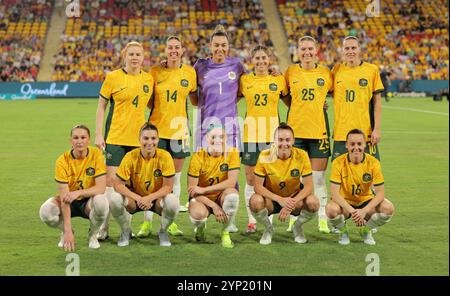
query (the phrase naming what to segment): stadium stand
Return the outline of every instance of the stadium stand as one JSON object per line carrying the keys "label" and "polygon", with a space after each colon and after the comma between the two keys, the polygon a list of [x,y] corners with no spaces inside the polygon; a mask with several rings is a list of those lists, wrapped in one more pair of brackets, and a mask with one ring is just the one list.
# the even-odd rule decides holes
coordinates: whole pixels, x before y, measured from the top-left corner
{"label": "stadium stand", "polygon": [[277,0],[279,10],[289,42],[289,50],[293,63],[298,61],[295,53],[296,41],[302,35],[311,35],[318,39],[320,46],[319,58],[322,62],[330,67],[339,61],[339,51],[340,43],[345,36],[350,35],[357,36],[361,41],[362,45],[363,59],[378,65],[383,69],[392,73],[391,79],[429,79],[433,80],[444,79],[449,79],[448,16],[448,1],[442,0],[433,1],[391,0],[382,1],[379,17],[366,17],[366,8],[369,3],[363,0],[319,1],[301,1]]}
{"label": "stadium stand", "polygon": [[51,16],[53,1],[49,0],[1,0],[0,6],[0,81],[17,81],[24,82],[35,81],[39,70],[40,62],[43,52],[47,30],[47,25]]}
{"label": "stadium stand", "polygon": [[231,55],[240,57],[248,68],[250,63],[249,49],[257,43],[272,47],[272,43],[266,25],[262,8],[258,0],[248,1],[239,0],[165,1],[105,0],[93,0],[83,4],[81,9],[82,13],[81,18],[68,18],[65,33],[61,38],[60,48],[55,60],[54,72],[52,78],[56,81],[102,81],[106,73],[120,66],[120,50],[126,42],[133,40],[141,41],[148,55],[144,63],[144,69],[163,59],[165,37],[174,34],[181,36],[184,44],[187,49],[184,62],[191,65],[198,59],[209,55],[208,49],[209,37],[217,24],[223,24],[228,31],[231,42]]}

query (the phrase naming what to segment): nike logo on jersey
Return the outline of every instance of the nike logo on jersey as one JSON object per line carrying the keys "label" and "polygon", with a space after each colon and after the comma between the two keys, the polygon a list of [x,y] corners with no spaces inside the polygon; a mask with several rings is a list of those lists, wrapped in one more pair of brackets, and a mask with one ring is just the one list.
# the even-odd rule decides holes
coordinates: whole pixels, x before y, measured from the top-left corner
{"label": "nike logo on jersey", "polygon": [[301,81],[294,81],[293,84],[299,83]]}
{"label": "nike logo on jersey", "polygon": [[157,84],[159,84],[165,81],[157,81]]}
{"label": "nike logo on jersey", "polygon": [[341,81],[336,81],[336,84],[343,82]]}
{"label": "nike logo on jersey", "polygon": [[125,87],[123,87],[121,88],[115,92],[111,94],[113,95],[127,88]]}
{"label": "nike logo on jersey", "polygon": [[254,86],[248,86],[247,89],[249,89],[253,87]]}

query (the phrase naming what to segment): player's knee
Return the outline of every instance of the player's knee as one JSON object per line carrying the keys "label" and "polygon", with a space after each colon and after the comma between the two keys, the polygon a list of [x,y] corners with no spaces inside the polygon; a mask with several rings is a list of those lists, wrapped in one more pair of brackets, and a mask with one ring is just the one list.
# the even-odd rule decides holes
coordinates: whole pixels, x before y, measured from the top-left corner
{"label": "player's knee", "polygon": [[389,201],[385,199],[381,204],[380,207],[380,212],[386,215],[392,216],[394,214],[395,210],[395,208],[393,204]]}
{"label": "player's knee", "polygon": [[261,195],[257,194],[253,194],[250,199],[250,203],[249,201],[251,211],[254,212],[258,212],[265,208],[265,204],[264,199]]}
{"label": "player's knee", "polygon": [[333,219],[339,215],[340,214],[340,210],[339,206],[335,203],[333,202],[329,202],[326,206],[326,214],[329,219]]}
{"label": "player's knee", "polygon": [[311,195],[307,197],[306,202],[307,210],[311,212],[316,212],[318,211],[320,207],[320,203],[318,198],[313,195]]}
{"label": "player's knee", "polygon": [[163,208],[165,211],[169,211],[174,213],[178,213],[180,205],[179,202],[179,198],[177,198],[177,196],[172,193],[166,195],[163,200]]}
{"label": "player's knee", "polygon": [[124,201],[124,197],[120,194],[116,192],[114,192],[108,196],[108,200],[111,213],[113,216],[117,216],[121,214],[125,205]]}
{"label": "player's knee", "polygon": [[205,206],[199,202],[193,201],[192,200],[190,201],[189,212],[190,218],[196,220],[200,220],[204,219],[208,217],[208,211],[206,207],[207,206]]}
{"label": "player's knee", "polygon": [[90,210],[94,211],[94,215],[97,217],[104,218],[108,215],[109,209],[109,203],[107,198],[106,195],[102,194],[101,195],[97,195],[93,197],[92,204],[92,209]]}
{"label": "player's knee", "polygon": [[61,217],[60,214],[61,214],[59,206],[57,205],[53,202],[53,198],[50,198],[40,206],[39,214],[41,221],[51,227],[57,227],[60,222]]}

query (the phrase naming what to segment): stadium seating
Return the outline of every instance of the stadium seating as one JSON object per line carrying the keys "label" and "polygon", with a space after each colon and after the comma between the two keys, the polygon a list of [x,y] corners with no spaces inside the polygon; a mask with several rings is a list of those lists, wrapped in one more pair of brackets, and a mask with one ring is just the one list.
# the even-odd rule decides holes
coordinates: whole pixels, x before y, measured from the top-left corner
{"label": "stadium seating", "polygon": [[35,81],[39,70],[39,66],[45,43],[48,22],[52,12],[53,1],[49,0],[1,0],[0,6],[0,81]]}
{"label": "stadium seating", "polygon": [[277,0],[279,10],[289,42],[289,49],[293,63],[298,61],[295,53],[296,41],[301,36],[306,34],[316,37],[320,43],[319,59],[326,65],[331,66],[340,60],[339,51],[342,39],[348,35],[358,36],[362,44],[363,59],[376,64],[392,72],[392,79],[449,79],[448,18],[448,1],[442,0],[435,1],[391,0],[382,1],[381,10],[378,17],[366,17],[366,7],[370,3],[364,0],[318,1],[301,1]]}
{"label": "stadium seating", "polygon": [[227,29],[231,40],[231,55],[240,57],[248,68],[250,63],[249,49],[256,44],[272,45],[265,22],[262,8],[258,1],[231,0],[145,1],[94,0],[83,2],[81,18],[69,18],[66,24],[65,33],[62,37],[59,51],[55,59],[55,68],[52,78],[56,81],[102,81],[106,73],[120,66],[120,50],[128,41],[135,40],[143,43],[147,56],[143,67],[148,69],[150,65],[157,63],[163,58],[165,37],[174,34],[181,36],[187,51],[183,62],[192,65],[198,59],[209,55],[208,42],[215,26],[220,23]]}

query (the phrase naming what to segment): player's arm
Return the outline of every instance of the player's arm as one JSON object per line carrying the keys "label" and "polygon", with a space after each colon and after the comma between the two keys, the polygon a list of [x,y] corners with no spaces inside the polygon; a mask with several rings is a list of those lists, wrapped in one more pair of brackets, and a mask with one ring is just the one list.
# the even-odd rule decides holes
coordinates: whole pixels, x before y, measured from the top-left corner
{"label": "player's arm", "polygon": [[303,189],[299,191],[299,193],[292,198],[297,202],[295,203],[297,203],[313,193],[313,179],[312,175],[307,176],[302,178]]}
{"label": "player's arm", "polygon": [[374,93],[372,98],[373,102],[374,112],[374,127],[371,136],[371,143],[374,145],[380,142],[381,138],[381,119],[382,101],[381,92]]}
{"label": "player's arm", "polygon": [[147,107],[151,110],[154,106],[154,93],[153,93],[149,100],[147,104]]}
{"label": "player's arm", "polygon": [[104,120],[105,112],[108,102],[109,101],[101,96],[100,95],[98,102],[98,104],[96,114],[96,127],[95,144],[98,148],[104,150],[106,145],[105,144],[105,140],[103,136],[103,124]]}
{"label": "player's arm", "polygon": [[217,191],[222,191],[229,188],[235,188],[236,185],[238,181],[239,169],[235,169],[233,170],[228,171],[228,175],[227,179],[217,184],[209,186],[203,188],[205,194]]}
{"label": "player's arm", "polygon": [[143,198],[139,195],[131,191],[126,185],[126,180],[122,180],[120,177],[116,176],[114,179],[114,190],[122,195],[135,201],[137,202],[135,203],[140,203],[142,199]]}
{"label": "player's arm", "polygon": [[173,175],[169,177],[163,177],[163,184],[161,188],[155,192],[143,197],[145,200],[153,202],[159,198],[165,197],[167,195],[172,192],[174,181]]}
{"label": "player's arm", "polygon": [[350,213],[354,212],[355,210],[340,194],[340,184],[337,184],[333,182],[331,182],[331,184],[330,188],[332,200],[338,204],[341,208]]}
{"label": "player's arm", "polygon": [[195,199],[212,208],[213,209],[218,206],[217,204],[205,196],[201,195],[195,194],[195,188],[198,187],[198,177],[196,177],[188,176],[188,192],[189,196],[193,198],[195,197]]}
{"label": "player's arm", "polygon": [[282,98],[281,99],[286,106],[289,107],[290,107],[291,103],[291,101],[292,99],[290,94],[289,94],[285,96],[280,97]]}
{"label": "player's arm", "polygon": [[272,192],[265,187],[264,186],[264,182],[265,178],[255,174],[254,183],[254,189],[255,193],[276,202],[280,203],[280,206],[282,203],[284,198]]}
{"label": "player's arm", "polygon": [[64,242],[63,246],[65,251],[69,251],[70,252],[75,250],[75,246],[74,235],[72,231],[71,218],[71,212],[70,203],[66,203],[63,199],[70,191],[67,183],[58,183],[58,190],[63,220],[63,224]]}
{"label": "player's arm", "polygon": [[191,92],[189,95],[189,97],[190,101],[193,106],[198,106],[198,91],[194,91],[196,92]]}
{"label": "player's arm", "polygon": [[66,203],[70,203],[75,200],[79,197],[91,197],[99,194],[103,194],[105,192],[106,186],[106,175],[102,175],[95,178],[95,185],[89,188],[73,191],[68,192],[63,198]]}
{"label": "player's arm", "polygon": [[367,214],[368,213],[375,209],[385,198],[385,193],[384,184],[379,184],[381,185],[374,185],[375,197],[369,202],[367,206],[362,209],[361,208],[362,213],[362,217],[365,217]]}

